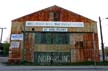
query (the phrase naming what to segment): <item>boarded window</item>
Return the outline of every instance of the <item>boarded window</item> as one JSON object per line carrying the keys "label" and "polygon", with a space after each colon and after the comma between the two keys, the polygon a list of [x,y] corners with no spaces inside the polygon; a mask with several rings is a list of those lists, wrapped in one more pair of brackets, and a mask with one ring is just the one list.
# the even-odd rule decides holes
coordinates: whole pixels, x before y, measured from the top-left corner
{"label": "boarded window", "polygon": [[52,21],[60,21],[60,16],[59,12],[50,12],[49,15],[49,19]]}
{"label": "boarded window", "polygon": [[50,33],[46,32],[38,32],[40,33],[35,33],[35,43],[38,44],[69,44],[69,33],[56,33],[50,32],[52,33],[48,32]]}

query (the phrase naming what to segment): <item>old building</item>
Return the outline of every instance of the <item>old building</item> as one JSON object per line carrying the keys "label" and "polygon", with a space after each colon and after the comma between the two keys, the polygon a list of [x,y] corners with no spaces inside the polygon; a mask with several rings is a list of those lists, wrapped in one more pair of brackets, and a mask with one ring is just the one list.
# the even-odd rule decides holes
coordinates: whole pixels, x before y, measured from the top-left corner
{"label": "old building", "polygon": [[57,6],[52,6],[47,8],[30,14],[16,19],[12,20],[11,34],[11,44],[9,52],[9,62],[19,62],[24,60],[25,61],[31,62],[39,64],[40,63],[66,63],[75,62],[94,61],[99,61],[99,53],[98,40],[97,25],[96,21],[94,21],[85,17],[70,11]]}

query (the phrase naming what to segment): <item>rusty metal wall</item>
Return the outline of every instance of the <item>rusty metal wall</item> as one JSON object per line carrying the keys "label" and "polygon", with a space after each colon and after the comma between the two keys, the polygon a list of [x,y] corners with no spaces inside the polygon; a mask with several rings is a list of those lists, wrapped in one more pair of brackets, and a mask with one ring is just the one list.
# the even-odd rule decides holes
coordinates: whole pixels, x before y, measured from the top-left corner
{"label": "rusty metal wall", "polygon": [[[98,40],[97,25],[96,22],[92,20],[77,14],[67,10],[59,7],[57,6],[53,6],[48,8],[47,8],[33,13],[28,15],[26,15],[22,17],[12,20],[11,35],[14,34],[24,34],[24,40],[18,40],[16,41],[20,43],[20,44],[18,48],[11,48],[10,46],[9,55],[9,61],[11,62],[12,60],[21,61],[23,59],[27,61],[33,62],[34,54],[35,51],[56,51],[71,52],[72,55],[70,56],[72,56],[71,61],[75,62],[80,61],[92,60],[93,62],[94,58],[94,55],[93,40],[94,42],[95,41],[96,50],[95,48],[96,52],[95,53],[97,57],[96,58],[97,61],[99,61],[99,55],[98,57],[99,53]],[[78,28],[74,27],[70,28],[68,28],[68,32],[72,33],[70,37],[70,45],[37,45],[33,44],[33,39],[34,39],[33,35],[32,28],[34,28],[34,32],[42,31],[43,30],[41,29],[45,27],[35,27],[34,26],[30,27],[26,27],[25,24],[26,21],[51,21],[49,17],[48,17],[50,12],[59,12],[60,14],[60,21],[63,22],[82,22],[84,23],[84,27]],[[78,45],[82,44],[82,42],[83,42],[83,46],[84,48],[77,48],[79,47]],[[94,40],[92,35],[93,32],[94,34]],[[28,33],[24,33],[27,31],[29,31]],[[46,28],[50,28],[48,27],[46,27]],[[13,42],[13,40],[10,41]],[[84,47],[86,46],[88,46],[88,47]],[[90,57],[91,59],[88,58]],[[81,43],[80,41],[81,41],[82,41]],[[87,41],[89,42],[86,42]],[[70,50],[71,48],[71,51]]]}

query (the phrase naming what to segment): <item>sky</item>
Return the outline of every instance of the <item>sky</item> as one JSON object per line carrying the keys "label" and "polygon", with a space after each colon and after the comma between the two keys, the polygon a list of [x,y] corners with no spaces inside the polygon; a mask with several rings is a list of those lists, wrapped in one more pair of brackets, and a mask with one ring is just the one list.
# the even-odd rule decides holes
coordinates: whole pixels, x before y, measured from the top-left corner
{"label": "sky", "polygon": [[[106,46],[108,46],[108,35],[107,31],[108,23],[108,19],[104,19],[107,17],[108,17],[108,1],[106,0],[0,0],[0,28],[7,28],[3,30],[3,34],[2,41],[3,43],[8,37],[9,39],[11,28],[11,22],[12,20],[28,14],[32,13],[37,11],[51,6],[56,5],[71,11],[86,17],[91,19],[97,21],[98,31],[99,34],[97,35],[100,35],[98,17],[100,16],[102,21],[103,38],[103,39],[105,47]],[[99,47],[101,43],[100,40],[100,36],[99,37]],[[1,34],[1,29],[0,31],[0,36]]]}

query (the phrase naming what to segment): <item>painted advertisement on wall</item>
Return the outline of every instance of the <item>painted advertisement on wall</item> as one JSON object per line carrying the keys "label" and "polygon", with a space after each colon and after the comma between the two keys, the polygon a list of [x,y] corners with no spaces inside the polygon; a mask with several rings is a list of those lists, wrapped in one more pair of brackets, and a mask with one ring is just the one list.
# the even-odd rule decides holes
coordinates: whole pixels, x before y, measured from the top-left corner
{"label": "painted advertisement on wall", "polygon": [[65,63],[69,63],[70,61],[70,52],[35,52],[34,55],[34,62],[38,64],[52,64]]}

